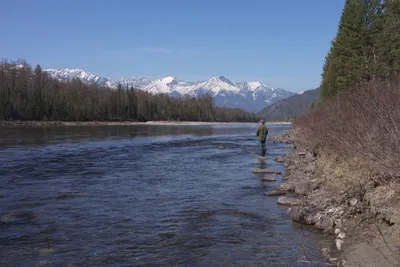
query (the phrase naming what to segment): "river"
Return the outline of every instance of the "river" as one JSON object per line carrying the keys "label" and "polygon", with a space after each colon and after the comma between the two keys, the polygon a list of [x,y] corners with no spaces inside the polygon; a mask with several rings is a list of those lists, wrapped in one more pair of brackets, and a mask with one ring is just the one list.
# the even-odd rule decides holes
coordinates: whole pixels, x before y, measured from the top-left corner
{"label": "river", "polygon": [[[85,126],[26,128],[0,128],[0,266],[91,266],[321,266],[302,262],[305,256],[313,262],[320,262],[319,250],[326,242],[321,234],[291,222],[287,215],[286,208],[277,206],[275,197],[265,197],[263,192],[273,189],[281,180],[281,176],[276,174],[277,182],[263,182],[251,170],[261,167],[284,171],[284,167],[272,160],[289,149],[289,145],[267,143],[267,164],[262,164],[254,153],[258,152],[256,133],[257,124],[222,124],[218,125],[189,125]],[[290,125],[270,124],[269,129],[270,135],[277,135],[290,128]]]}

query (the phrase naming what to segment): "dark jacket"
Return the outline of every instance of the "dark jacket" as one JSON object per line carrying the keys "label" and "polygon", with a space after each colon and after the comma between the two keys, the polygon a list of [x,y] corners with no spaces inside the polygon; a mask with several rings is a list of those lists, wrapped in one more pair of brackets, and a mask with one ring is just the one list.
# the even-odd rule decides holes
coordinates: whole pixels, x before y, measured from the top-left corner
{"label": "dark jacket", "polygon": [[259,139],[259,141],[265,141],[266,139],[267,134],[268,136],[268,129],[265,125],[261,125],[258,129],[257,131],[257,135]]}

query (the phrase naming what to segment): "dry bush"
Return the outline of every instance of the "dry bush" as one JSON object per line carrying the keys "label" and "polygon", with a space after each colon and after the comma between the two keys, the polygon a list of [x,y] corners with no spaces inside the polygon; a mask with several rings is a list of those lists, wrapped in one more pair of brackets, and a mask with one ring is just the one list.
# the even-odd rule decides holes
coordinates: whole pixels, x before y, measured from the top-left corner
{"label": "dry bush", "polygon": [[337,98],[318,107],[309,115],[297,118],[293,123],[294,128],[301,133],[303,143],[312,148],[315,152],[319,152],[335,154],[348,159],[358,159],[372,166],[377,166],[382,170],[393,176],[398,176],[400,173],[400,163],[399,159],[400,153],[400,83],[396,82],[389,85],[377,83],[368,83],[355,93],[349,94],[341,94]]}

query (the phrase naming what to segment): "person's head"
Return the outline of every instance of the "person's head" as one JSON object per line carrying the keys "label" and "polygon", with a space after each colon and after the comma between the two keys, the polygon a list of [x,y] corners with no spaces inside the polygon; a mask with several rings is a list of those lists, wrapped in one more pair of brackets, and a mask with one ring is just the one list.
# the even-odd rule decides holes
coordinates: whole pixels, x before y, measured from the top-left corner
{"label": "person's head", "polygon": [[259,122],[263,125],[266,123],[264,122],[266,121],[262,120]]}

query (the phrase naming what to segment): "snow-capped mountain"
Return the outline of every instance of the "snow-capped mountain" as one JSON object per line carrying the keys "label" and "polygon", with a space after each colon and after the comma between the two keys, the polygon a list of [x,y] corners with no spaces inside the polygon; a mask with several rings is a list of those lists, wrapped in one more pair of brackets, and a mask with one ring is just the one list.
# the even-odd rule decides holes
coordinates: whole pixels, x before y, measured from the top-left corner
{"label": "snow-capped mountain", "polygon": [[43,70],[45,71],[52,77],[61,81],[65,80],[70,81],[74,78],[77,78],[86,83],[95,83],[100,86],[104,86],[113,88],[117,86],[117,84],[113,81],[111,79],[98,76],[85,71],[81,69],[47,69]]}
{"label": "snow-capped mountain", "polygon": [[277,101],[296,94],[279,88],[270,88],[260,82],[244,82],[236,83],[223,76],[215,77],[205,81],[193,82],[187,82],[171,76],[151,81],[143,77],[135,78],[130,78],[124,77],[119,80],[114,80],[97,76],[80,69],[73,70],[67,69],[63,70],[49,69],[46,71],[53,77],[60,80],[70,80],[74,78],[78,78],[86,83],[95,83],[101,86],[116,88],[119,83],[125,88],[131,88],[140,89],[153,94],[167,94],[174,97],[197,97],[206,94],[213,96],[216,106],[240,108],[250,111],[257,112],[265,107]]}

